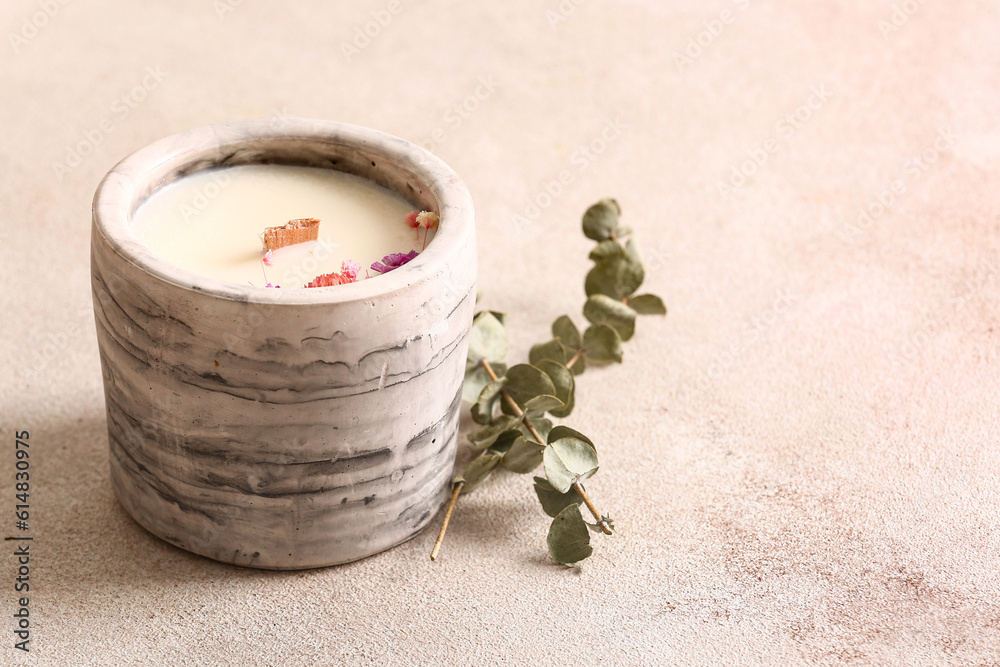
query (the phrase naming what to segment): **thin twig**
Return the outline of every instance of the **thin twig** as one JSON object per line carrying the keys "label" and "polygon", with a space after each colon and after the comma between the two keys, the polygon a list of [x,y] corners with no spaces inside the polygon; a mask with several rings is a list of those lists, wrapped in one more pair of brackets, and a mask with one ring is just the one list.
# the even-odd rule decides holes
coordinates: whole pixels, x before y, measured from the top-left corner
{"label": "thin twig", "polygon": [[584,351],[582,347],[577,350],[573,357],[568,362],[565,367],[569,370],[582,356]]}
{"label": "thin twig", "polygon": [[439,551],[443,542],[450,520],[453,511],[461,491],[465,484],[465,481],[460,481],[455,484],[449,504],[441,527],[436,541],[430,556],[431,560],[436,560]]}
{"label": "thin twig", "polygon": [[607,535],[613,535],[612,531],[606,519],[601,516],[596,507],[592,502],[580,483],[576,482],[572,486],[577,493],[579,494],[597,522],[603,533]]}

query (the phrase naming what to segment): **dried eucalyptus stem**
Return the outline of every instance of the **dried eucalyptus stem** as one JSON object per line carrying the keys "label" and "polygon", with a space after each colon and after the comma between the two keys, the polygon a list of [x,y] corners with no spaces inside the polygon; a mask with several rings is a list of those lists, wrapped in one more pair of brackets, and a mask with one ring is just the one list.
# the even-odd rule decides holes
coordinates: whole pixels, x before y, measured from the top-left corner
{"label": "dried eucalyptus stem", "polygon": [[446,513],[436,541],[430,556],[431,560],[436,560],[439,551],[443,542],[453,510],[456,504],[464,483],[460,481],[454,484],[454,486],[450,501],[447,507]]}

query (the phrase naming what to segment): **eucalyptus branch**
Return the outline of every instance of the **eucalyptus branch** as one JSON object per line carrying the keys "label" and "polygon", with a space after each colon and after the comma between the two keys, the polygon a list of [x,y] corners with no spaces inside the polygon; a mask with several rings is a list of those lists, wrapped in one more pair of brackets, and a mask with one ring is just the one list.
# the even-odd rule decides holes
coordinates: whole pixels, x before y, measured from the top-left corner
{"label": "eucalyptus branch", "polygon": [[[508,367],[502,363],[508,349],[504,314],[483,310],[473,318],[462,398],[472,403],[471,416],[480,427],[469,434],[469,440],[481,452],[454,481],[451,499],[430,558],[436,559],[459,496],[473,491],[501,466],[514,473],[527,474],[542,466],[545,477],[534,477],[534,489],[544,512],[553,518],[547,539],[550,556],[557,562],[571,566],[591,556],[590,531],[613,535],[614,525],[610,518],[600,514],[582,484],[599,470],[596,446],[587,436],[564,425],[554,425],[544,414],[560,419],[569,416],[575,404],[576,378],[590,365],[622,362],[622,343],[632,338],[638,314],[667,314],[661,298],[651,294],[634,295],[646,274],[634,240],[619,241],[631,232],[618,224],[620,208],[614,199],[604,199],[589,208],[583,218],[583,233],[598,243],[589,256],[594,263],[583,284],[588,298],[582,310],[590,325],[581,333],[570,317],[563,314],[552,323],[552,340],[531,347],[528,362]],[[596,523],[586,523],[579,506],[585,505]]]}

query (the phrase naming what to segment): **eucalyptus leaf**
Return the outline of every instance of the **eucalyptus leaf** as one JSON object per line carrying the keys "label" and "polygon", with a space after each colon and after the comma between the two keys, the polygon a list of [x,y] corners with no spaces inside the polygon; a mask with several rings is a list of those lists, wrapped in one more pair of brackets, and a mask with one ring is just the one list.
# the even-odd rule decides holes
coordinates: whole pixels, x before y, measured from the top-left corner
{"label": "eucalyptus leaf", "polygon": [[464,481],[465,485],[462,489],[463,494],[470,492],[487,479],[500,464],[504,455],[491,451],[487,451],[471,461],[465,470],[462,476],[456,481]]}
{"label": "eucalyptus leaf", "polygon": [[588,360],[599,363],[622,362],[622,341],[617,331],[605,323],[588,327],[583,336],[585,353]]}
{"label": "eucalyptus leaf", "polygon": [[630,296],[635,293],[642,284],[645,277],[645,269],[643,264],[637,259],[633,258],[629,261],[626,261],[620,265],[619,287],[622,297]]}
{"label": "eucalyptus leaf", "polygon": [[467,370],[475,367],[484,359],[491,363],[502,360],[506,356],[508,346],[506,330],[503,324],[493,312],[485,311],[475,316],[470,334],[469,351],[467,357]]}
{"label": "eucalyptus leaf", "polygon": [[[542,416],[534,415],[529,418],[531,424],[541,437],[543,442],[548,442],[548,435],[553,426],[552,421]],[[527,427],[524,422],[519,427],[526,438],[533,439],[535,437]]]}
{"label": "eucalyptus leaf", "polygon": [[545,449],[543,459],[546,478],[555,489],[564,493],[570,490],[573,484],[589,477],[597,472],[599,465],[596,451],[591,444],[573,437],[565,437],[552,441]]}
{"label": "eucalyptus leaf", "polygon": [[575,350],[580,348],[582,344],[582,338],[579,330],[570,317],[566,315],[562,315],[554,321],[551,328],[553,336],[561,341],[564,346],[569,350]]}
{"label": "eucalyptus leaf", "polygon": [[625,243],[625,253],[642,266],[642,258],[638,242],[633,237]]}
{"label": "eucalyptus leaf", "polygon": [[618,222],[621,210],[616,200],[609,198],[605,198],[588,208],[583,217],[582,224],[584,234],[592,240],[601,241],[610,237],[618,228]]}
{"label": "eucalyptus leaf", "polygon": [[550,526],[547,538],[549,554],[554,561],[567,566],[572,566],[592,555],[593,549],[590,543],[590,534],[578,506],[569,506],[557,515]]}
{"label": "eucalyptus leaf", "polygon": [[619,242],[613,240],[607,239],[601,242],[589,253],[589,258],[595,262],[599,262],[618,257],[625,254],[625,250]]}
{"label": "eucalyptus leaf", "polygon": [[[506,374],[508,381],[506,389],[507,393],[522,409],[527,401],[536,396],[543,395],[554,396],[556,392],[553,383],[545,373],[537,368],[528,364],[518,364],[509,368]],[[509,414],[513,412],[505,400],[502,406],[504,413]]]}
{"label": "eucalyptus leaf", "polygon": [[529,360],[531,365],[537,366],[539,362],[546,359],[555,361],[565,364],[568,359],[570,354],[566,347],[560,340],[555,339],[544,343],[537,344],[531,347],[529,354]]}
{"label": "eucalyptus leaf", "polygon": [[484,403],[496,399],[507,384],[508,381],[506,376],[501,376],[487,384],[479,395],[477,402]]}
{"label": "eucalyptus leaf", "polygon": [[541,465],[543,457],[544,445],[519,436],[513,443],[505,455],[502,463],[504,467],[513,472],[520,474],[530,473]]}
{"label": "eucalyptus leaf", "polygon": [[474,403],[471,407],[470,414],[474,422],[481,425],[485,425],[491,423],[493,419],[493,410],[491,409],[481,412],[480,407],[478,403]]}
{"label": "eucalyptus leaf", "polygon": [[[486,385],[480,394],[474,407],[477,413],[480,418],[488,418],[487,421],[477,423],[487,423],[492,420],[495,405],[507,383],[506,375]],[[474,418],[478,416],[474,413]]]}
{"label": "eucalyptus leaf", "polygon": [[630,238],[625,245],[625,255],[630,261],[623,265],[622,285],[624,289],[628,289],[622,296],[628,296],[634,293],[642,283],[645,277],[645,267],[640,252],[638,243],[634,238]]}
{"label": "eucalyptus leaf", "polygon": [[603,262],[594,266],[587,274],[585,280],[585,292],[587,296],[598,294],[603,294],[613,298],[622,298],[618,288],[618,274],[617,267],[610,262]]}
{"label": "eucalyptus leaf", "polygon": [[602,294],[598,294],[589,297],[584,306],[583,312],[586,318],[593,324],[605,324],[615,329],[618,333],[622,341],[628,341],[634,333],[636,313],[632,308],[625,304]]}
{"label": "eucalyptus leaf", "polygon": [[644,314],[667,315],[667,309],[661,298],[652,294],[644,294],[632,297],[628,301],[628,305],[639,314]]}
{"label": "eucalyptus leaf", "polygon": [[537,412],[541,413],[548,412],[553,412],[565,407],[564,402],[554,395],[538,395],[526,401],[523,408],[525,412]]}
{"label": "eucalyptus leaf", "polygon": [[489,310],[482,312],[487,312],[494,316],[502,325],[506,326],[506,313],[498,311]]}
{"label": "eucalyptus leaf", "polygon": [[568,437],[572,437],[585,442],[596,448],[593,442],[585,435],[576,430],[564,425],[554,426],[549,433],[547,437],[547,442],[550,443],[562,438]]}
{"label": "eucalyptus leaf", "polygon": [[468,437],[477,449],[484,449],[492,445],[500,434],[510,429],[516,428],[521,421],[519,417],[508,415],[504,415],[497,418],[489,424],[483,426],[470,433]]}
{"label": "eucalyptus leaf", "polygon": [[610,257],[597,263],[586,276],[585,283],[585,291],[588,296],[595,294],[604,294],[615,299],[621,299],[634,293],[643,282],[645,272],[641,263],[626,253]]}
{"label": "eucalyptus leaf", "polygon": [[510,449],[513,444],[522,434],[520,430],[516,428],[502,432],[489,448],[489,451],[500,453],[505,455]]}
{"label": "eucalyptus leaf", "polygon": [[462,389],[462,400],[469,403],[475,404],[480,394],[487,384],[492,381],[489,375],[481,365],[471,368],[467,368]]}
{"label": "eucalyptus leaf", "polygon": [[575,382],[572,372],[563,365],[555,361],[544,360],[535,365],[547,374],[554,384],[556,391],[556,396],[564,405],[547,410],[555,417],[564,418],[571,413],[575,403]]}
{"label": "eucalyptus leaf", "polygon": [[536,476],[534,479],[534,489],[544,512],[554,518],[567,507],[571,505],[579,506],[583,502],[582,498],[576,491],[572,489],[568,492],[562,493],[555,489],[545,478]]}

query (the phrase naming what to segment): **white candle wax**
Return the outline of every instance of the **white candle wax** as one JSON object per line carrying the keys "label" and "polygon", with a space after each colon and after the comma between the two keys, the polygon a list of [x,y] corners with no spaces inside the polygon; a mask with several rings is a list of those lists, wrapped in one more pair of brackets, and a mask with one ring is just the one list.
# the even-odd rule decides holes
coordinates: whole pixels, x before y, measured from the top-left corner
{"label": "white candle wax", "polygon": [[[320,274],[340,272],[343,260],[351,260],[360,264],[359,280],[380,275],[368,267],[390,253],[405,253],[423,248],[425,230],[410,228],[404,217],[414,207],[396,194],[365,179],[334,170],[280,165],[244,165],[200,172],[184,178],[154,193],[134,212],[130,229],[133,235],[156,254],[191,272],[234,283],[264,287],[269,283],[282,288],[302,287]],[[265,228],[281,226],[297,218],[320,218],[319,240],[288,246],[272,251],[270,267],[261,261],[265,251],[261,238]]]}

